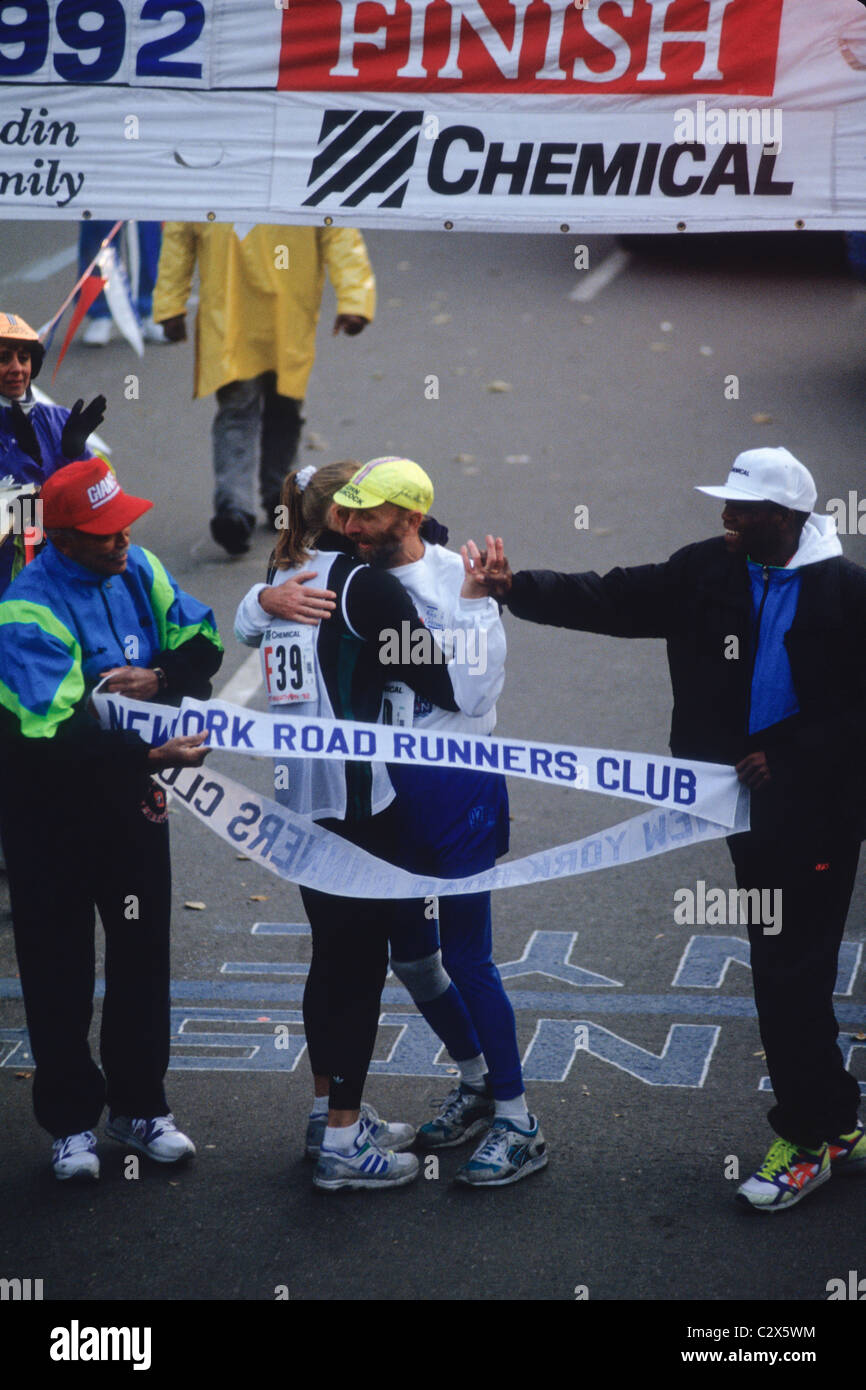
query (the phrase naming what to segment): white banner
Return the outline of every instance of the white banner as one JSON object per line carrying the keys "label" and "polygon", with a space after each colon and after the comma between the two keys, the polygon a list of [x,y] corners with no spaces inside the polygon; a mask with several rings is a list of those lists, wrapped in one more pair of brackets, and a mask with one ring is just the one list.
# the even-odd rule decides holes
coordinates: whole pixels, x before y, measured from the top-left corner
{"label": "white banner", "polygon": [[103,728],[135,730],[146,743],[160,744],[175,736],[209,730],[211,747],[251,755],[293,756],[374,761],[504,773],[543,782],[654,803],[652,810],[595,834],[460,880],[417,876],[378,859],[287,808],[208,768],[165,770],[159,777],[195,816],[225,840],[284,879],[340,896],[372,898],[423,898],[521,886],[633,862],[701,841],[749,830],[749,795],[730,767],[641,754],[463,734],[455,737],[379,725],[259,713],[218,700],[203,702],[186,698],[178,710],[95,690],[93,702]]}
{"label": "white banner", "polygon": [[240,753],[292,757],[314,757],[337,761],[354,760],[503,773],[540,782],[641,801],[702,817],[730,828],[736,823],[744,806],[748,826],[748,793],[729,766],[653,755],[460,733],[453,735],[420,729],[402,729],[385,725],[258,712],[217,699],[204,702],[186,697],[178,709],[96,690],[92,699],[103,728],[133,730],[149,745],[160,745],[172,737],[208,731],[210,747]]}
{"label": "white banner", "polygon": [[748,802],[741,799],[733,825],[723,825],[680,811],[654,810],[589,836],[462,879],[444,879],[415,875],[382,861],[312,822],[208,768],[202,769],[167,769],[159,778],[199,820],[248,857],[283,879],[338,896],[358,898],[426,898],[503,889],[587,873],[642,860],[679,848],[748,829]]}
{"label": "white banner", "polygon": [[317,0],[251,4],[244,0],[38,0],[25,4],[0,0],[0,213],[14,217],[132,218],[522,231],[657,231],[804,227],[852,229],[866,227],[866,12],[858,0],[552,0]]}

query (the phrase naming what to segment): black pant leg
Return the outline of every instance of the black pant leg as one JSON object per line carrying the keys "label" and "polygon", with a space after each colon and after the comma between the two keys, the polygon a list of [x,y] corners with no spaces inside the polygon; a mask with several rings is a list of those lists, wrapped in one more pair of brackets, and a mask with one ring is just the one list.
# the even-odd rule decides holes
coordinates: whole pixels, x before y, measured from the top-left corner
{"label": "black pant leg", "polygon": [[[314,1074],[330,1076],[329,1104],[332,1109],[353,1110],[359,1107],[377,1036],[382,987],[387,973],[391,904],[374,900],[358,900],[301,888],[302,899],[312,928],[313,954],[303,1001],[304,1020],[310,1061]],[[387,847],[393,835],[393,817],[388,811],[356,825],[330,820],[321,822],[326,828],[381,857],[387,857]]]}
{"label": "black pant leg", "polygon": [[284,476],[294,467],[301,431],[304,423],[301,412],[304,401],[278,394],[276,387],[276,372],[263,373],[263,407],[260,456],[260,494],[262,502],[267,506],[278,502]]}
{"label": "black pant leg", "polygon": [[15,943],[31,1047],[35,1063],[33,1102],[37,1122],[57,1139],[96,1127],[105,1101],[105,1079],[90,1054],[88,1034],[92,1017],[95,967],[94,932],[95,919],[86,842],[73,818],[65,818],[49,797],[41,807],[23,792],[3,808],[3,838],[11,898]]}
{"label": "black pant leg", "polygon": [[105,934],[105,996],[102,1009],[101,1056],[107,1083],[107,1099],[110,1113],[144,1119],[164,1114],[169,1110],[163,1084],[170,1053],[170,933],[171,879],[168,825],[164,808],[152,798],[135,792],[107,816],[103,828],[103,866],[97,891],[97,903]]}
{"label": "black pant leg", "polygon": [[832,1004],[838,958],[859,857],[859,844],[777,844],[747,834],[729,840],[739,888],[781,889],[782,921],[778,934],[766,934],[760,922],[749,926],[753,980],[760,1029],[776,1103],[767,1117],[774,1130],[783,1137],[810,1148],[855,1126],[860,1099],[859,1084],[846,1070],[837,1041],[839,1029]]}

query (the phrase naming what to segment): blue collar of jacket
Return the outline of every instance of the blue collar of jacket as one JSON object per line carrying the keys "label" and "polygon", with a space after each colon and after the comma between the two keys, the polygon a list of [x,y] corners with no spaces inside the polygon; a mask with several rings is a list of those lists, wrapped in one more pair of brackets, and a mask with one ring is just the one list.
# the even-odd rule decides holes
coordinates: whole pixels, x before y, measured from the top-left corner
{"label": "blue collar of jacket", "polygon": [[[75,582],[85,586],[101,586],[106,580],[123,577],[120,575],[106,575],[92,570],[72,560],[61,552],[49,539],[44,554],[43,563],[50,577],[61,583]],[[128,557],[132,558],[132,546]]]}

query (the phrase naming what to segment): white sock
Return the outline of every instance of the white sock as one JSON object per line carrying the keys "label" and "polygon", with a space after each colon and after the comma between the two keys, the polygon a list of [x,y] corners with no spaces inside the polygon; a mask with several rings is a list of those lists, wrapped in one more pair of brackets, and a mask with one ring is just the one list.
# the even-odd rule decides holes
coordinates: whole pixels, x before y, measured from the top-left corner
{"label": "white sock", "polygon": [[313,1101],[312,1108],[310,1113],[311,1117],[317,1117],[328,1113],[329,1107],[329,1098],[327,1094],[322,1096],[314,1096]]}
{"label": "white sock", "polygon": [[484,1090],[484,1078],[487,1072],[487,1066],[482,1053],[475,1057],[458,1063],[461,1081],[475,1090],[480,1091]]}
{"label": "white sock", "polygon": [[495,1100],[495,1116],[509,1119],[520,1128],[528,1132],[532,1126],[525,1099],[525,1093],[511,1100]]}
{"label": "white sock", "polygon": [[353,1125],[336,1128],[327,1125],[322,1146],[344,1152],[349,1152],[360,1133],[360,1121],[356,1121]]}

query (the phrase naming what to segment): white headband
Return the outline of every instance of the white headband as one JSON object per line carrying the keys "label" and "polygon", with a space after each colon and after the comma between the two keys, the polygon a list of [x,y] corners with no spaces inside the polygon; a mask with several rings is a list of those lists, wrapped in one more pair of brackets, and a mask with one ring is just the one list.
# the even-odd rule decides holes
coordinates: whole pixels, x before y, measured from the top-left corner
{"label": "white headband", "polygon": [[296,472],[295,476],[297,489],[303,493],[316,471],[316,467],[312,465],[308,466]]}

